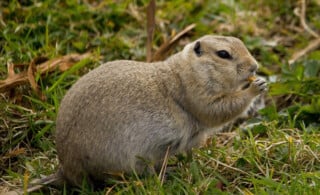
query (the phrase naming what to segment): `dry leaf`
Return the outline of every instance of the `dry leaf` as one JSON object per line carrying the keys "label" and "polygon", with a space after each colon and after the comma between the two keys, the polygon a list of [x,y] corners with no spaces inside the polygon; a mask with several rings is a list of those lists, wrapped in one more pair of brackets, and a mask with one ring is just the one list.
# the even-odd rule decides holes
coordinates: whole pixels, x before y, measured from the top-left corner
{"label": "dry leaf", "polygon": [[8,152],[5,156],[4,158],[10,158],[18,156],[22,154],[25,154],[26,153],[26,149],[24,148],[17,148],[13,150]]}
{"label": "dry leaf", "polygon": [[28,79],[31,86],[34,91],[38,92],[38,86],[35,80],[35,75],[37,72],[35,71],[37,71],[35,63],[35,60],[32,60],[32,61],[29,65],[27,72]]}

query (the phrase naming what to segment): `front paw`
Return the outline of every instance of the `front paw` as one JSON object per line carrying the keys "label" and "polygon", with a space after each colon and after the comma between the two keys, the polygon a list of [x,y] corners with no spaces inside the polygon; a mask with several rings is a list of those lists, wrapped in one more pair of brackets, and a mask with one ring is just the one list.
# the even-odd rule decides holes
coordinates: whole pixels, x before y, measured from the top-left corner
{"label": "front paw", "polygon": [[250,90],[254,95],[258,95],[267,91],[267,84],[265,80],[261,78],[259,78],[255,79],[252,83],[251,81]]}

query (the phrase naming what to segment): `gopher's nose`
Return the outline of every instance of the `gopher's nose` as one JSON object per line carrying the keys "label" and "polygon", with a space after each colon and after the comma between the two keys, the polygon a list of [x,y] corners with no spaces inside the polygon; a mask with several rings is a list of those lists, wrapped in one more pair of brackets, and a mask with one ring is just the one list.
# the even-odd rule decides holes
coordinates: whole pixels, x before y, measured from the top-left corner
{"label": "gopher's nose", "polygon": [[249,71],[251,72],[255,72],[257,70],[258,66],[257,64],[252,64],[250,67]]}

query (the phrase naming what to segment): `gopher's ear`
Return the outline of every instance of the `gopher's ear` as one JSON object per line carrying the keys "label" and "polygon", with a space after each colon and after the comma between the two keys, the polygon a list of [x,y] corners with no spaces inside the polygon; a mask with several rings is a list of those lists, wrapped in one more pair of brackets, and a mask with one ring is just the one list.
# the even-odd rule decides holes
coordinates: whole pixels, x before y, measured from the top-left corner
{"label": "gopher's ear", "polygon": [[199,58],[202,54],[202,51],[200,41],[197,41],[195,44],[194,49],[193,47],[194,51]]}

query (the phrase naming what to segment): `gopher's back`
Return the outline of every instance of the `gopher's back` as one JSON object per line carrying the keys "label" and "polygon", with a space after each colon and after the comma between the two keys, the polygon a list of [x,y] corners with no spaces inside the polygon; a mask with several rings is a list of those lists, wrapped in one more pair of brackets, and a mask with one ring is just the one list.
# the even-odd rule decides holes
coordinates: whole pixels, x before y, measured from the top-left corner
{"label": "gopher's back", "polygon": [[165,155],[160,151],[166,151],[161,147],[171,144],[171,140],[182,139],[183,134],[174,131],[176,125],[172,118],[173,109],[177,112],[173,101],[168,94],[164,94],[166,90],[161,82],[161,78],[159,78],[158,65],[129,61],[116,61],[102,65],[81,78],[73,86],[68,92],[61,103],[58,115],[56,129],[56,138],[57,150],[64,173],[67,179],[75,184],[81,184],[83,176],[94,174],[94,178],[103,179],[106,172],[130,172],[133,168],[137,170],[146,168],[137,162],[138,157],[150,160],[158,159]]}

